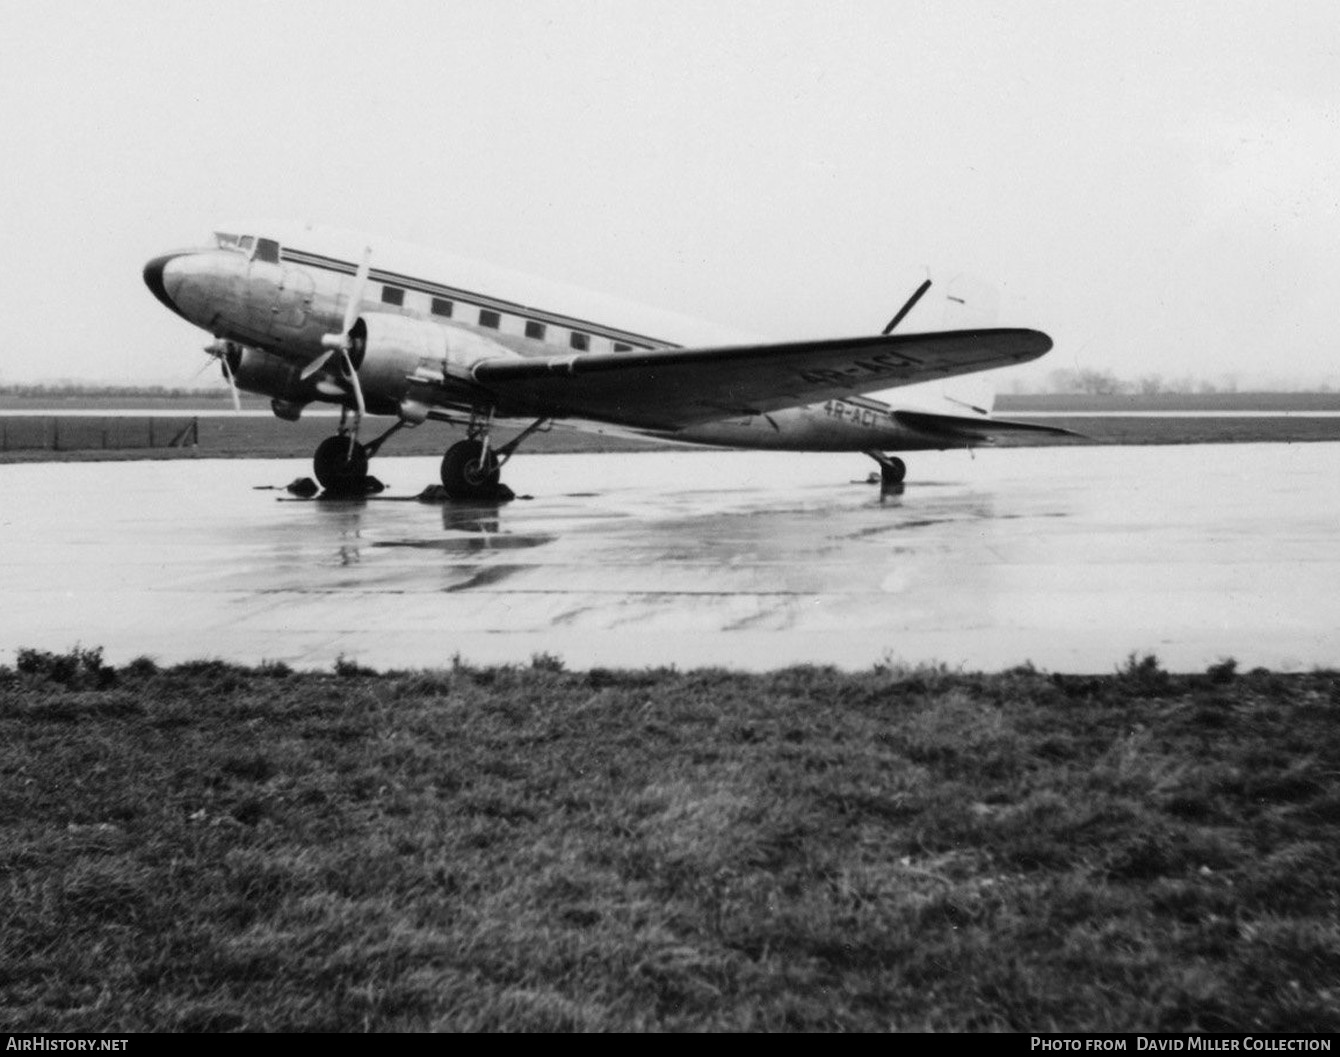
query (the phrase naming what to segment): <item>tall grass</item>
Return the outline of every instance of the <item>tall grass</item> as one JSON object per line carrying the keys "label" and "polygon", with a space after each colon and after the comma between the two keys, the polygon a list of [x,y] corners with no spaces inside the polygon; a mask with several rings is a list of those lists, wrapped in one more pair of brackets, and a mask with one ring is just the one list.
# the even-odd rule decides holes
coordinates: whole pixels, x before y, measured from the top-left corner
{"label": "tall grass", "polygon": [[1331,672],[1286,676],[1219,665],[1202,676],[1173,675],[1137,657],[1109,676],[1058,677],[1026,668],[991,676],[885,665],[858,675],[807,667],[756,675],[719,671],[568,671],[552,656],[527,666],[376,674],[346,659],[330,674],[201,662],[161,669],[148,658],[114,670],[92,649],[61,655],[23,650],[15,668],[0,670],[0,1023],[13,1030],[838,1029],[1336,1030],[1340,1025],[1337,869],[1340,864],[1340,679]]}

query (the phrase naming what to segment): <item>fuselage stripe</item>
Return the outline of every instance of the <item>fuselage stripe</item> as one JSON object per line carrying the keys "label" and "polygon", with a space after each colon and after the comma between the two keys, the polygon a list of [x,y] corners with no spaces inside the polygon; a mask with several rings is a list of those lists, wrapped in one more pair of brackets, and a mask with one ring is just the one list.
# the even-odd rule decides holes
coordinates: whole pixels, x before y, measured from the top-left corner
{"label": "fuselage stripe", "polygon": [[[508,314],[613,340],[653,348],[678,348],[682,346],[655,338],[559,314],[381,269],[369,269],[369,281],[388,283],[416,292],[504,312]],[[306,251],[283,247],[280,258],[286,262],[303,265],[350,276],[356,274],[357,268],[354,263]]]}

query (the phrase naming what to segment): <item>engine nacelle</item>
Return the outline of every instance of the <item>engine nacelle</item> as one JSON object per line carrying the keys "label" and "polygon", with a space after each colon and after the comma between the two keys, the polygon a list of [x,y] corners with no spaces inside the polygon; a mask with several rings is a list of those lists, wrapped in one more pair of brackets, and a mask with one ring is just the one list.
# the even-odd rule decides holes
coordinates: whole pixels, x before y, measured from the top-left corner
{"label": "engine nacelle", "polygon": [[252,348],[244,348],[233,345],[224,352],[235,383],[239,389],[272,397],[291,405],[303,405],[319,399],[330,399],[319,391],[315,379],[303,380],[299,369],[277,356]]}
{"label": "engine nacelle", "polygon": [[350,357],[357,372],[369,412],[384,414],[399,413],[409,389],[408,376],[423,368],[442,373],[444,381],[455,379],[469,380],[469,370],[482,359],[515,358],[519,355],[500,343],[461,327],[440,324],[393,314],[370,313],[358,318],[350,332],[353,346]]}

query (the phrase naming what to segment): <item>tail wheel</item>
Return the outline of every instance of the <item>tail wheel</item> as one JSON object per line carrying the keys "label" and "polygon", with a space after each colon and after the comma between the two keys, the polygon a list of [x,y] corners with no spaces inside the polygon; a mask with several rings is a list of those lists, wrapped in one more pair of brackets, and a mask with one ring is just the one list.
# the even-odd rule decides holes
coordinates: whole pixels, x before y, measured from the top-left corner
{"label": "tail wheel", "polygon": [[493,497],[496,493],[500,476],[500,469],[495,455],[490,450],[485,456],[483,443],[473,440],[463,440],[449,448],[443,458],[441,468],[441,479],[443,487],[449,497],[457,499],[477,499]]}
{"label": "tail wheel", "polygon": [[890,457],[881,467],[883,484],[900,484],[905,480],[907,469],[905,462],[901,459],[896,457]]}
{"label": "tail wheel", "polygon": [[346,436],[337,435],[328,438],[319,445],[314,456],[314,473],[321,486],[329,492],[361,492],[365,484],[368,468],[368,458],[366,448]]}

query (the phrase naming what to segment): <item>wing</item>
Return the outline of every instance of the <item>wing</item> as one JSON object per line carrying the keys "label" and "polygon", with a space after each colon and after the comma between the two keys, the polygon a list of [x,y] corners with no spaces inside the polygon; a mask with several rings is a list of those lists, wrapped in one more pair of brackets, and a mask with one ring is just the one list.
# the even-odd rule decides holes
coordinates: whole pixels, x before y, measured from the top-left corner
{"label": "wing", "polygon": [[939,379],[1030,361],[1051,349],[1051,339],[1041,332],[1023,329],[984,329],[712,348],[646,350],[519,359],[485,360],[472,367],[472,379],[495,398],[497,413],[504,416],[583,417],[644,428],[675,429],[730,416],[751,415],[851,394]]}

